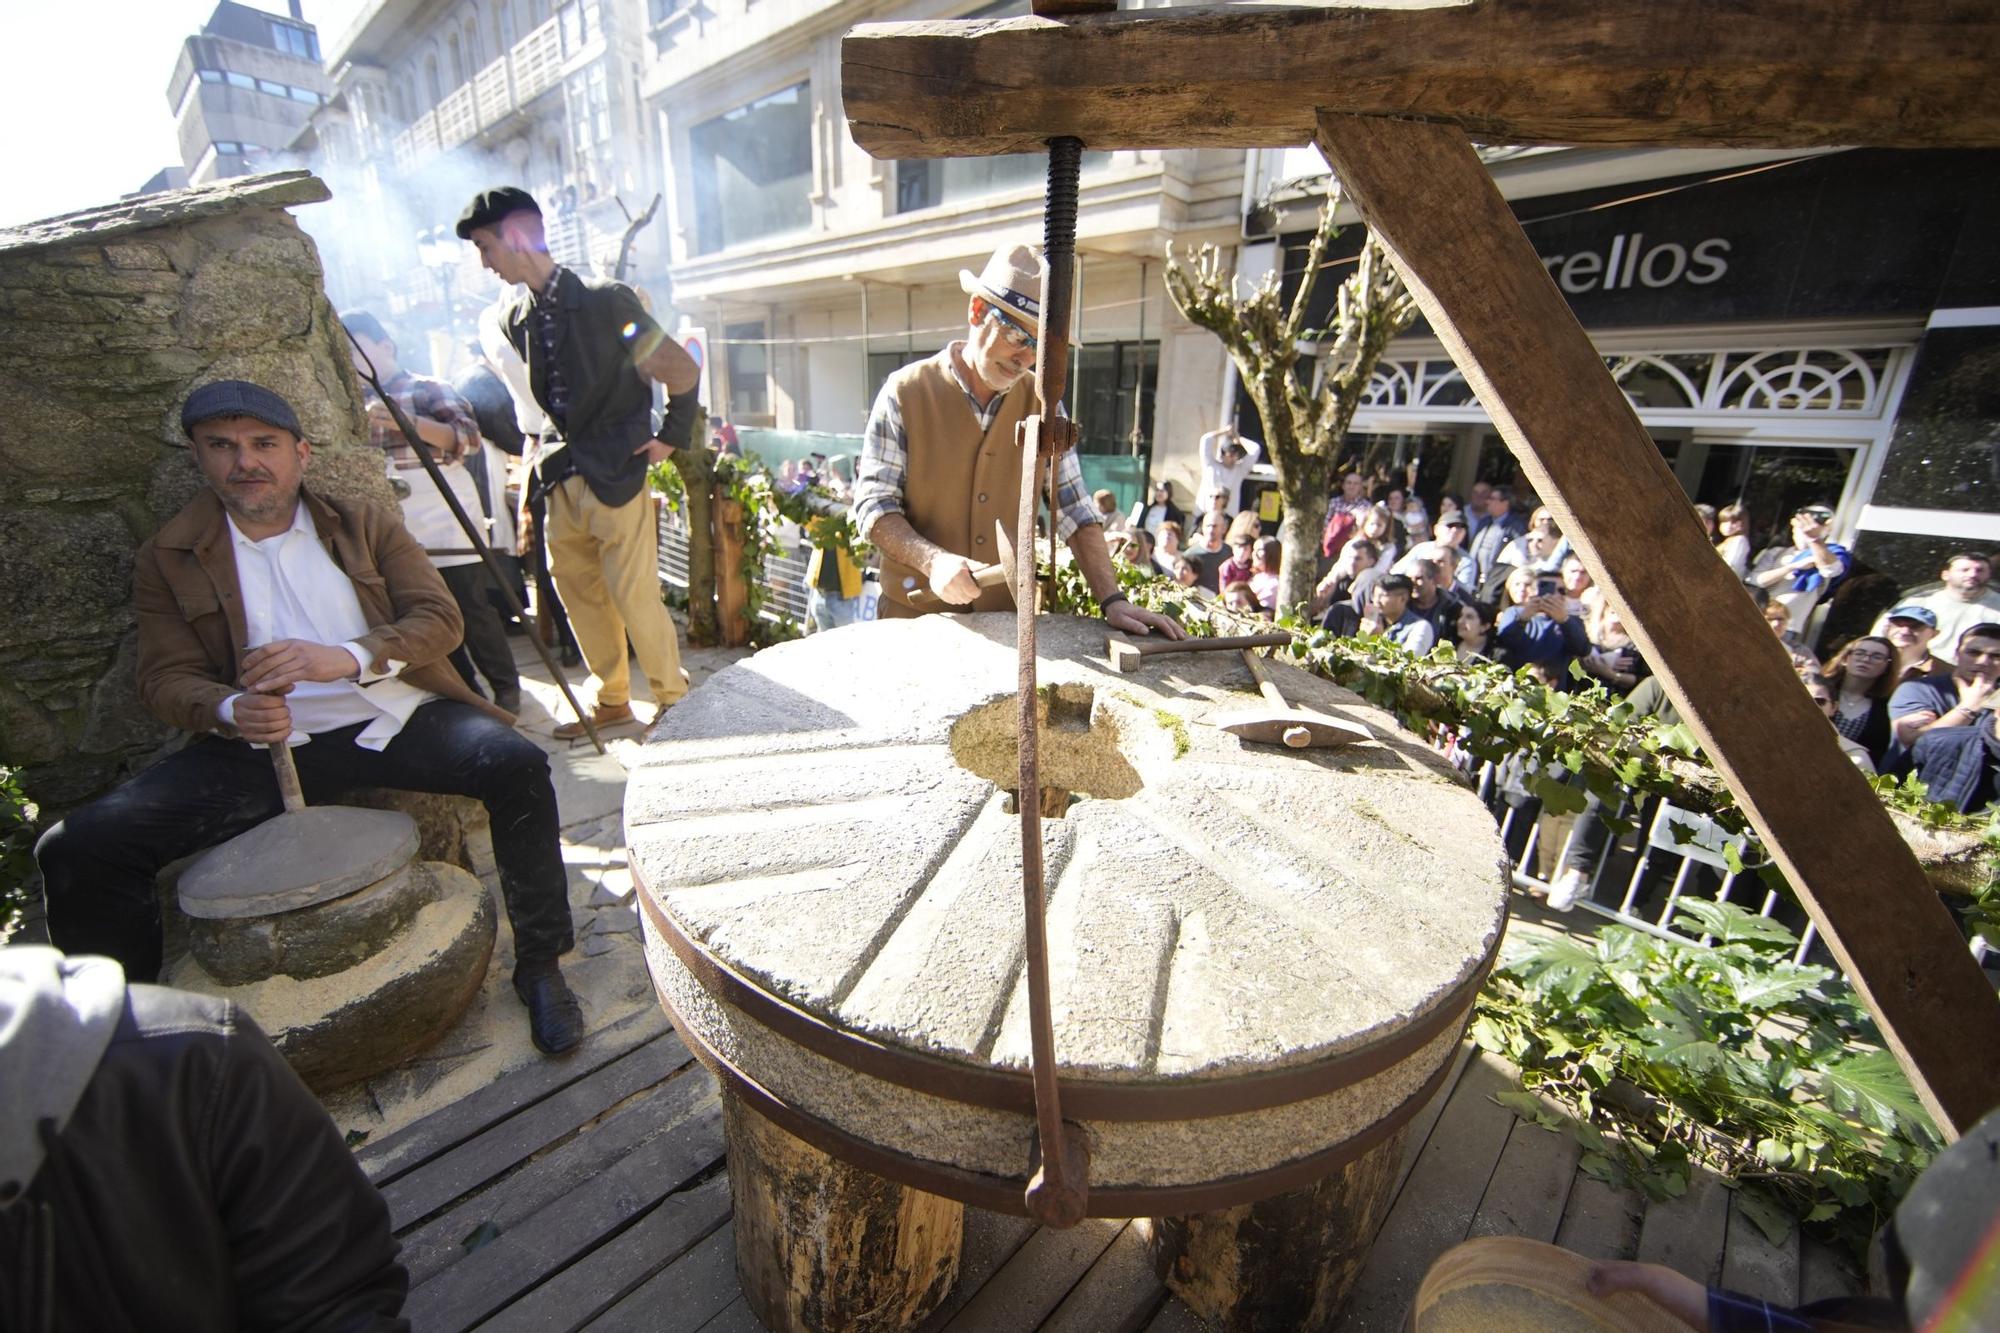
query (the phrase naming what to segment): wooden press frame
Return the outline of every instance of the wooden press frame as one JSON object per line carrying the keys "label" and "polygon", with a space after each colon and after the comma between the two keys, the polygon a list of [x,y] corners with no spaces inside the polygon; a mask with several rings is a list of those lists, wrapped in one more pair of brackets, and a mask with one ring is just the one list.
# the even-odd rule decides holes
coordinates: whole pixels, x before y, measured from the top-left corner
{"label": "wooden press frame", "polygon": [[843,99],[856,143],[877,158],[968,156],[1042,150],[1049,137],[1076,136],[1091,150],[1318,145],[1400,270],[1427,319],[1629,629],[1856,986],[1940,1128],[1952,1139],[2000,1102],[2000,1003],[1908,846],[1797,680],[1790,662],[1735,577],[1715,556],[1690,504],[1476,155],[1472,141],[1665,147],[2000,146],[2000,5],[1972,0],[1443,0],[1428,7],[1168,9],[1073,17],[862,25],[843,41]]}

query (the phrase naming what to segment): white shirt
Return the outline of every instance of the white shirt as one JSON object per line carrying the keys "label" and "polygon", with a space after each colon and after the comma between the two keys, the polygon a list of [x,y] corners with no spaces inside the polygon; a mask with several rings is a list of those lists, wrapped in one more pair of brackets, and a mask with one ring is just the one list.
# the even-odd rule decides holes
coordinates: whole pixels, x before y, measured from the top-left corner
{"label": "white shirt", "polygon": [[2000,596],[1988,589],[1982,589],[1972,601],[1966,601],[1948,587],[1914,599],[1915,604],[1927,607],[1937,616],[1938,632],[1928,650],[1941,660],[1955,665],[1958,641],[1961,634],[1975,624],[2000,623]]}
{"label": "white shirt", "polygon": [[1209,496],[1218,492],[1227,494],[1232,512],[1240,502],[1240,485],[1261,457],[1261,444],[1253,439],[1241,438],[1240,443],[1245,452],[1244,457],[1234,463],[1225,462],[1220,456],[1221,446],[1232,439],[1232,433],[1226,428],[1206,433],[1199,439],[1198,452],[1204,473],[1203,482],[1197,497],[1197,513],[1207,510]]}
{"label": "white shirt", "polygon": [[[481,557],[470,550],[470,542],[431,476],[420,464],[401,471],[390,463],[386,474],[393,479],[399,477],[410,487],[410,494],[399,501],[405,527],[426,551],[435,567],[444,568],[481,562]],[[461,461],[439,461],[440,470],[461,505],[476,524],[485,522],[477,482]],[[447,555],[443,551],[459,551],[465,554]]]}
{"label": "white shirt", "polygon": [[[405,665],[391,660],[387,672],[372,671],[370,654],[356,641],[370,629],[351,582],[320,541],[304,501],[299,502],[290,529],[261,541],[250,539],[228,518],[248,640],[245,650],[285,638],[342,646],[357,663],[358,679],[332,682],[297,682],[286,698],[295,727],[288,744],[305,744],[312,735],[367,721],[356,744],[380,752],[400,731],[414,710],[436,696],[393,677]],[[241,693],[226,698],[217,709],[220,720],[234,727],[234,706]]]}

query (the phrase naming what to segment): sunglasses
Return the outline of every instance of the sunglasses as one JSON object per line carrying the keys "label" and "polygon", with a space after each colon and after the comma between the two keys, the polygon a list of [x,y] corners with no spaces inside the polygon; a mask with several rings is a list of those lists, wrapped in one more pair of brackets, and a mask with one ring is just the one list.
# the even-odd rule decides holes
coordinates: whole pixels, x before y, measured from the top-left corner
{"label": "sunglasses", "polygon": [[1830,509],[1816,508],[1803,508],[1797,511],[1797,515],[1807,517],[1817,521],[1824,522],[1831,521],[1834,516]]}
{"label": "sunglasses", "polygon": [[1012,349],[1035,351],[1038,347],[1038,338],[1004,315],[996,308],[989,307],[988,319],[999,327],[1003,339]]}

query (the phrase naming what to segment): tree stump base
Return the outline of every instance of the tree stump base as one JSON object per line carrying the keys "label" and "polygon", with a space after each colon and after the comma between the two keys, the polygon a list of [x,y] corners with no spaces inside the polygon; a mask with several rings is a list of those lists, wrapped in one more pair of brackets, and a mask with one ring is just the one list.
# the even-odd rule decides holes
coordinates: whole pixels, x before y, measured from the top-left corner
{"label": "tree stump base", "polygon": [[913,1328],[940,1305],[957,1279],[963,1235],[963,1204],[897,1184],[836,1160],[774,1125],[734,1095],[724,1091],[724,1119],[733,1205],[738,1278],[749,1307],[772,1333],[886,1333]]}
{"label": "tree stump base", "polygon": [[1390,1205],[1407,1131],[1400,1130],[1314,1186],[1250,1204],[1203,1214],[1150,1219],[1149,1253],[1163,1282],[1212,1328],[1232,1333],[1306,1333],[1333,1328]]}

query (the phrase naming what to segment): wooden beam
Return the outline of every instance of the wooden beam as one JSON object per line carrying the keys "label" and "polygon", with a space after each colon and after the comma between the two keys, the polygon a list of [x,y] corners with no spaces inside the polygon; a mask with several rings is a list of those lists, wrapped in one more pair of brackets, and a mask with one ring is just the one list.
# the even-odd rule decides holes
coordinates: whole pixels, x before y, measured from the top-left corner
{"label": "wooden beam", "polygon": [[2000,8],[1986,0],[1452,0],[1415,8],[1398,5],[1153,10],[1067,20],[935,21],[860,25],[842,43],[842,92],[854,140],[876,158],[921,158],[1039,151],[1052,135],[1078,136],[1090,149],[1292,146],[1313,140],[1313,110],[1448,121],[1482,142],[1681,146],[1974,146],[2000,143]]}
{"label": "wooden beam", "polygon": [[1678,483],[1548,274],[1463,133],[1454,127],[1330,115],[1320,118],[1319,143],[1367,223],[1387,247],[1436,333],[1635,638],[1859,990],[1940,1127],[1953,1137],[2000,1102],[2000,1064],[1966,1053],[2000,1050],[2000,1002],[1870,786],[1845,756],[1741,584],[1716,556]]}

